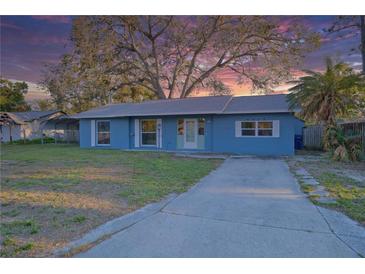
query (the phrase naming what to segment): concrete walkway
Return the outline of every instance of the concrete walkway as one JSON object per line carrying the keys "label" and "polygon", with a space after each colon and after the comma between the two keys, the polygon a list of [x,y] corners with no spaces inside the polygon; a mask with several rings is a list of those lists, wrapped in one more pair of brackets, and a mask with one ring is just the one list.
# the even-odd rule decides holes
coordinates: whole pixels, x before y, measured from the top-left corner
{"label": "concrete walkway", "polygon": [[[87,251],[76,257],[358,257],[359,252],[336,234],[322,213],[301,192],[298,185],[284,161],[276,159],[267,159],[247,158],[237,159],[229,158],[221,166],[206,177],[189,191],[177,197],[155,213],[129,226]],[[357,242],[365,241],[365,238],[358,238],[350,238]]]}

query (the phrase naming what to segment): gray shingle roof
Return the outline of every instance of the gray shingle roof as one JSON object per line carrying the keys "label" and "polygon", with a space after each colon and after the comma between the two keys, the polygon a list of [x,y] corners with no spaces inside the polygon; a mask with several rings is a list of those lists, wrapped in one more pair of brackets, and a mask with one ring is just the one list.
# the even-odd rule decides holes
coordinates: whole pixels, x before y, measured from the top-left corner
{"label": "gray shingle roof", "polygon": [[289,110],[288,102],[286,100],[286,94],[278,94],[276,95],[249,96],[245,96],[233,97],[232,99],[225,109],[223,113],[229,114],[236,113],[269,113],[288,112]]}
{"label": "gray shingle roof", "polygon": [[47,116],[48,116],[61,111],[56,110],[53,110],[49,111],[39,111],[19,112],[1,112],[8,114],[10,118],[14,120],[16,123],[21,124],[35,120]]}
{"label": "gray shingle roof", "polygon": [[268,95],[266,96],[240,96],[242,97],[222,96],[193,97],[182,99],[156,100],[147,101],[140,103],[134,103],[112,104],[97,108],[84,112],[73,115],[72,118],[80,119],[85,118],[107,118],[116,117],[139,116],[152,116],[173,115],[196,114],[220,114],[243,113],[264,113],[291,112],[288,108],[285,95]]}
{"label": "gray shingle roof", "polygon": [[59,111],[55,110],[51,110],[53,111],[38,111],[20,112],[13,112],[11,113],[15,115],[19,118],[24,121],[30,121],[41,118],[42,117],[50,115]]}

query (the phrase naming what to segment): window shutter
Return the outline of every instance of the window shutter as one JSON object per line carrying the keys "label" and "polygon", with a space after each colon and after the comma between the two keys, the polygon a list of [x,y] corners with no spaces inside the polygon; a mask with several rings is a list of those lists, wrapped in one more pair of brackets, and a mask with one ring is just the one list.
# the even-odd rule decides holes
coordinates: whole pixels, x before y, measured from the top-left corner
{"label": "window shutter", "polygon": [[158,135],[158,147],[161,148],[162,148],[162,119],[157,119],[157,123]]}
{"label": "window shutter", "polygon": [[280,137],[280,121],[278,120],[274,120],[273,123],[273,137]]}
{"label": "window shutter", "polygon": [[95,145],[96,132],[95,125],[95,120],[91,120],[91,146],[94,147]]}
{"label": "window shutter", "polygon": [[134,143],[135,147],[139,147],[140,142],[139,138],[140,134],[140,130],[139,128],[140,126],[139,119],[135,119],[134,121],[135,121],[134,137]]}
{"label": "window shutter", "polygon": [[235,121],[235,137],[240,137],[242,136],[241,129],[241,121]]}

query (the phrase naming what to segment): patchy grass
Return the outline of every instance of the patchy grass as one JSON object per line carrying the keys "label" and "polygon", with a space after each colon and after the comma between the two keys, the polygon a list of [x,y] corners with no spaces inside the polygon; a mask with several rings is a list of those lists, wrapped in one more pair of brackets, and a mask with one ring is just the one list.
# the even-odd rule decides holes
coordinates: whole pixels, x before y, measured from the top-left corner
{"label": "patchy grass", "polygon": [[15,238],[6,237],[4,241],[3,239],[2,245],[3,247],[0,252],[0,256],[3,257],[13,257],[23,252],[28,252],[32,250],[35,244],[31,242],[23,243],[19,241],[15,240]]}
{"label": "patchy grass", "polygon": [[114,150],[102,150],[84,149],[71,145],[56,145],[52,144],[42,145],[13,145],[1,145],[1,190],[0,194],[1,206],[1,231],[0,239],[2,243],[1,257],[10,257],[49,256],[51,251],[55,248],[59,248],[96,226],[101,224],[115,217],[125,214],[150,202],[158,201],[166,195],[173,192],[180,193],[185,191],[222,162],[221,160],[184,158],[176,157],[172,154],[153,152],[129,152]]}
{"label": "patchy grass", "polygon": [[324,173],[318,178],[320,183],[324,185],[331,195],[336,198],[336,202],[333,206],[359,222],[365,224],[365,188],[358,182],[349,178],[331,173]]}
{"label": "patchy grass", "polygon": [[21,221],[14,221],[0,224],[0,230],[1,234],[6,236],[10,235],[23,234],[34,234],[38,233],[38,227],[34,220],[25,220]]}
{"label": "patchy grass", "polygon": [[[289,165],[291,169],[294,169],[302,167],[306,169],[321,185],[325,187],[332,197],[336,198],[336,203],[326,204],[319,203],[316,201],[316,197],[309,197],[314,203],[340,211],[362,224],[365,225],[365,162],[341,162],[333,161],[325,154],[316,152],[314,155],[309,153],[294,157],[288,160]],[[306,193],[310,192],[310,188],[301,184],[302,191]]]}
{"label": "patchy grass", "polygon": [[300,185],[302,192],[306,193],[310,193],[310,192],[314,191],[315,188],[311,185],[306,184],[302,184]]}
{"label": "patchy grass", "polygon": [[82,215],[77,215],[79,216],[74,216],[71,220],[72,222],[77,223],[84,223],[82,222],[86,221],[87,218],[86,217]]}

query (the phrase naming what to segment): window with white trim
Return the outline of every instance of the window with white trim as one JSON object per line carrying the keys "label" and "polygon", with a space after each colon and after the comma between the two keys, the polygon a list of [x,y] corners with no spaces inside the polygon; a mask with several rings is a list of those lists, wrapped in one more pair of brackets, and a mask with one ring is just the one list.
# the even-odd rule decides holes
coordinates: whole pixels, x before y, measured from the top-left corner
{"label": "window with white trim", "polygon": [[241,125],[240,132],[242,137],[272,137],[273,135],[273,121],[241,121],[240,124]]}
{"label": "window with white trim", "polygon": [[140,128],[141,132],[141,145],[144,146],[156,146],[157,144],[157,120],[153,119],[149,119],[147,120],[141,120],[141,124]]}
{"label": "window with white trim", "polygon": [[97,145],[110,145],[110,121],[100,120],[96,122],[98,123],[97,124],[96,128],[97,132],[96,131],[97,138]]}

